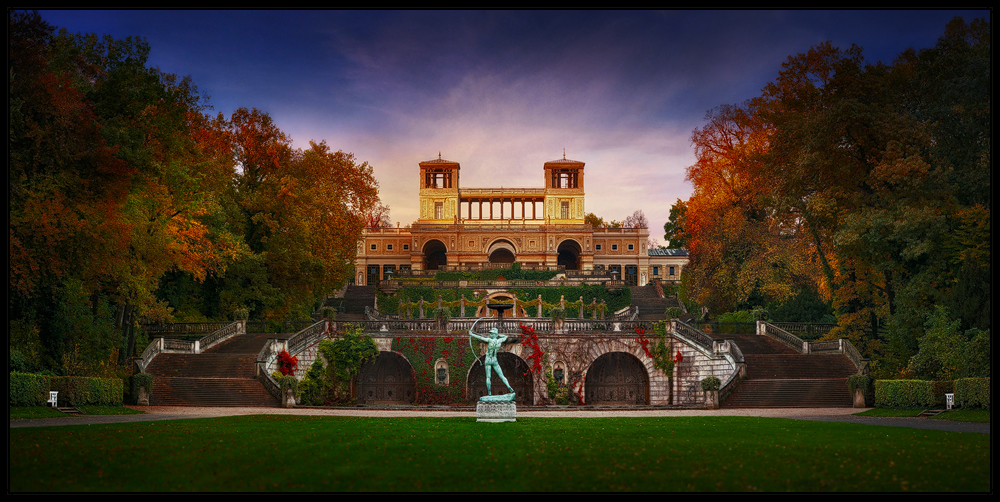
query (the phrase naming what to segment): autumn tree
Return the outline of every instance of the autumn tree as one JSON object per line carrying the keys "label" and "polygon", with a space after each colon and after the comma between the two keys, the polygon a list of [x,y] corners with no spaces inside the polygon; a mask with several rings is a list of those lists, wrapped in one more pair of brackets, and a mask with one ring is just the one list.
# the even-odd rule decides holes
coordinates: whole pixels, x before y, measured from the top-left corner
{"label": "autumn tree", "polygon": [[258,317],[281,318],[310,312],[316,299],[353,275],[353,258],[365,216],[377,206],[377,188],[370,166],[319,142],[304,151],[294,149],[265,113],[240,108],[230,119],[209,115],[207,101],[188,78],[180,78],[147,66],[148,44],[142,39],[70,34],[46,24],[36,13],[9,11],[9,229],[11,349],[20,367],[47,368],[72,375],[109,371],[128,364],[139,347],[138,323],[170,320],[180,306],[197,316],[226,320],[235,307],[252,307]]}
{"label": "autumn tree", "polygon": [[[905,52],[891,64],[867,62],[856,45],[842,51],[827,42],[788,59],[775,81],[767,85],[760,96],[739,106],[723,106],[709,114],[706,125],[692,135],[698,161],[687,172],[696,190],[687,204],[686,227],[691,237],[691,285],[699,299],[721,309],[754,299],[779,300],[790,292],[782,283],[816,290],[835,305],[839,326],[829,336],[850,338],[887,373],[903,368],[914,354],[929,310],[936,304],[971,305],[988,312],[989,243],[989,130],[988,23],[979,20],[968,25],[959,19],[951,22],[935,48]],[[970,312],[961,319],[962,326],[988,328],[988,321]]]}
{"label": "autumn tree", "polygon": [[117,334],[85,336],[120,338],[118,362],[124,363],[135,349],[136,323],[162,307],[153,294],[162,273],[176,268],[203,277],[207,271],[218,267],[222,256],[240,252],[238,243],[209,228],[207,219],[220,211],[214,194],[228,183],[227,164],[219,162],[200,144],[210,123],[202,114],[203,104],[191,82],[145,66],[149,46],[141,40],[58,33],[35,14],[11,12],[10,19],[13,33],[10,56],[11,90],[11,286],[16,289],[18,301],[12,317],[33,318],[46,345],[51,367],[75,351],[64,326],[70,305],[89,304],[94,326],[102,322],[98,315],[105,304]]}
{"label": "autumn tree", "polygon": [[310,148],[304,151],[293,149],[290,140],[274,123],[270,116],[258,110],[241,108],[234,113],[225,125],[230,148],[237,170],[228,198],[229,225],[249,247],[250,253],[243,259],[234,262],[222,273],[213,275],[203,296],[211,300],[201,303],[210,317],[229,317],[237,308],[248,308],[253,318],[282,319],[307,317],[317,299],[353,276],[353,258],[362,229],[378,203],[377,186],[370,166],[341,151],[334,152],[324,143],[310,142]]}

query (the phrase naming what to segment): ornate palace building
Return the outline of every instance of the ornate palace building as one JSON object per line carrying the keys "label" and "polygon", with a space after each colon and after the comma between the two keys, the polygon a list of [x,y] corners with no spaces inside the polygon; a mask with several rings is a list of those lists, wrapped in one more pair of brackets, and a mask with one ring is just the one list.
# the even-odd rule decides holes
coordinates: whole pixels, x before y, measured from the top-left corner
{"label": "ornate palace building", "polygon": [[631,285],[643,285],[655,278],[676,282],[687,261],[687,251],[682,249],[647,249],[648,228],[595,228],[584,222],[584,163],[563,158],[544,163],[544,188],[463,188],[460,184],[460,164],[442,158],[437,159],[419,163],[419,219],[409,228],[368,228],[358,246],[355,284],[363,285],[402,275],[423,275],[424,271],[473,269],[517,262],[526,268],[564,269],[568,271],[603,271]]}

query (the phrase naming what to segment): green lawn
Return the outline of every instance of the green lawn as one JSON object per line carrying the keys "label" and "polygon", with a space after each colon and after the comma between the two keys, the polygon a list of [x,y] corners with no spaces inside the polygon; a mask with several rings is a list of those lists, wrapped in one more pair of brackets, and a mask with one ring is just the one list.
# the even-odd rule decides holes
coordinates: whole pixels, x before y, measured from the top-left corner
{"label": "green lawn", "polygon": [[[976,409],[953,409],[930,418],[930,419],[990,423],[990,410]],[[853,414],[857,416],[882,417],[918,417],[924,410],[922,409],[875,408],[862,412]]]}
{"label": "green lawn", "polygon": [[9,491],[633,491],[942,491],[987,492],[990,488],[990,435],[757,417],[557,418],[521,418],[515,423],[477,423],[471,418],[365,418],[294,416],[251,416],[102,425],[9,429]]}

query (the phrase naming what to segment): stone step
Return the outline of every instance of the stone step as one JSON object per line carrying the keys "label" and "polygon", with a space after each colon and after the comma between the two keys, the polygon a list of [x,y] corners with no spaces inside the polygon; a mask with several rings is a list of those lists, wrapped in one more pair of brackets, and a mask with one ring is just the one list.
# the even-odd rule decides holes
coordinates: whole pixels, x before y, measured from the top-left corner
{"label": "stone step", "polygon": [[154,390],[150,396],[150,406],[205,406],[242,407],[277,407],[279,403],[267,391],[261,383],[254,379],[214,378],[154,377]]}
{"label": "stone step", "polygon": [[203,354],[258,354],[270,338],[287,338],[289,335],[263,334],[246,334],[237,336],[210,348],[204,351]]}
{"label": "stone step", "polygon": [[733,394],[728,397],[721,407],[726,408],[771,408],[794,407],[852,407],[853,402],[848,389],[846,379],[826,379],[744,380]]}
{"label": "stone step", "polygon": [[146,372],[156,377],[196,377],[219,378],[254,378],[255,372],[256,354],[170,354],[159,354],[148,367]]}
{"label": "stone step", "polygon": [[717,340],[731,340],[736,343],[742,353],[746,356],[752,355],[775,354],[801,355],[801,349],[797,350],[783,343],[766,336],[751,334],[710,334],[709,336]]}
{"label": "stone step", "polygon": [[840,354],[810,354],[806,355],[744,355],[747,366],[747,378],[751,380],[758,379],[792,379],[815,378],[846,378],[856,373],[856,367],[847,357]]}

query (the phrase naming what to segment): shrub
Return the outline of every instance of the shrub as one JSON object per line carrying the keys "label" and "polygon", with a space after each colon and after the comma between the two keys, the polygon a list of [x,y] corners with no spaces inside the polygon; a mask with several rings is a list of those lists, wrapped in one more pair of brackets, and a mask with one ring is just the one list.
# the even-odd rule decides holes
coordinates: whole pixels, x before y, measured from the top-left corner
{"label": "shrub", "polygon": [[934,394],[934,382],[921,380],[876,380],[875,385],[875,407],[905,408],[922,408],[933,407],[936,402]]}
{"label": "shrub", "polygon": [[351,401],[351,383],[366,360],[373,359],[379,355],[379,350],[371,336],[365,333],[360,326],[352,325],[345,334],[333,340],[325,339],[320,342],[318,348],[319,353],[327,360],[328,366],[324,382],[325,386],[331,391],[333,400],[339,402]]}
{"label": "shrub", "polygon": [[954,382],[955,397],[956,405],[965,408],[979,408],[990,409],[990,378],[966,378],[964,379],[959,379]]}
{"label": "shrub", "polygon": [[297,394],[299,381],[295,377],[291,375],[285,375],[280,378],[280,394],[282,397],[282,402],[284,402],[284,397],[287,391],[290,389],[292,390],[293,394]]}
{"label": "shrub", "polygon": [[550,317],[553,322],[563,320],[565,320],[567,316],[565,309],[560,308],[552,308],[549,312]]}
{"label": "shrub", "polygon": [[709,376],[701,380],[701,387],[703,391],[718,391],[721,387],[721,381],[717,377],[713,376]]}
{"label": "shrub", "polygon": [[85,377],[50,377],[50,390],[59,392],[59,402],[72,406],[78,406],[91,404],[104,405],[119,405],[123,403],[123,397],[124,386],[121,379],[114,378],[110,379]]}
{"label": "shrub", "polygon": [[683,315],[684,313],[683,309],[679,307],[670,307],[665,310],[665,316],[668,320],[671,319],[676,319]]}
{"label": "shrub", "polygon": [[432,314],[432,318],[436,320],[441,323],[446,323],[450,321],[451,316],[451,312],[449,308],[445,307],[435,307]]}
{"label": "shrub", "polygon": [[872,380],[868,375],[857,374],[849,377],[847,381],[850,393],[853,395],[856,390],[861,390],[867,394],[871,391]]}
{"label": "shrub", "polygon": [[10,406],[43,406],[47,402],[50,385],[49,376],[42,375],[12,372],[9,378],[9,402]]}
{"label": "shrub", "polygon": [[324,404],[324,387],[323,383],[324,365],[321,358],[317,358],[306,373],[305,377],[297,384],[296,395],[303,405],[318,406]]}
{"label": "shrub", "polygon": [[325,306],[320,309],[320,311],[322,318],[332,322],[336,320],[337,310],[334,308],[329,306]]}
{"label": "shrub", "polygon": [[152,375],[145,373],[140,373],[132,376],[131,379],[131,394],[134,399],[138,399],[139,393],[139,388],[144,387],[150,396],[153,392],[154,380]]}

